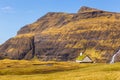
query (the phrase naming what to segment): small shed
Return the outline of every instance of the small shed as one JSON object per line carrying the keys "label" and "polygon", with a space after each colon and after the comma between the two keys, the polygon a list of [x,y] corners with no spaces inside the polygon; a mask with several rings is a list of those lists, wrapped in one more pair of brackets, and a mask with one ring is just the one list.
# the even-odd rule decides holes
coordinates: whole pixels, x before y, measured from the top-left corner
{"label": "small shed", "polygon": [[80,54],[76,59],[76,62],[83,63],[92,63],[93,62],[91,58],[88,56],[81,53]]}

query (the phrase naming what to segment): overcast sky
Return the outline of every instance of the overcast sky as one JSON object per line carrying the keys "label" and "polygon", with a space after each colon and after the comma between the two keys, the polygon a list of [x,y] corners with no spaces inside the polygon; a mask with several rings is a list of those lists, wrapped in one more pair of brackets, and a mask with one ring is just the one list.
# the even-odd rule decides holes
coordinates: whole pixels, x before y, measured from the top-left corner
{"label": "overcast sky", "polygon": [[15,36],[18,30],[22,27],[27,24],[29,24],[35,21],[39,18],[44,15],[48,12],[61,12],[76,13],[81,6],[87,6],[100,9],[107,10],[107,11],[120,12],[120,0],[0,0],[0,44],[1,44],[11,37]]}

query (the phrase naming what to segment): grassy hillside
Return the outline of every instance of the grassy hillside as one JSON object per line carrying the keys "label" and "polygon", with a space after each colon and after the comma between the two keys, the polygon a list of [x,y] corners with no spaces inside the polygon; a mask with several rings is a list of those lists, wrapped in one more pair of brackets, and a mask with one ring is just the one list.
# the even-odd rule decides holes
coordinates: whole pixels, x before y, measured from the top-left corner
{"label": "grassy hillside", "polygon": [[[120,40],[119,32],[120,30],[120,23],[119,19],[115,17],[117,15],[113,15],[110,17],[106,16],[84,19],[82,19],[70,22],[67,24],[59,28],[54,27],[52,28],[47,29],[42,32],[42,36],[47,35],[53,36],[52,37],[53,40],[57,35],[61,34],[60,35],[56,41],[63,42],[67,41],[66,42],[67,44],[63,47],[66,48],[72,48],[81,49],[85,50],[85,53],[93,58],[95,60],[96,58],[98,63],[100,59],[100,62],[108,62],[115,51],[119,48]],[[96,55],[93,54],[95,53]],[[89,53],[88,51],[89,49]]]}
{"label": "grassy hillside", "polygon": [[0,79],[3,80],[120,80],[120,63],[112,64],[80,64],[72,62],[47,62],[31,61],[27,61],[23,60],[19,61],[15,60],[3,60],[1,61],[0,62]]}
{"label": "grassy hillside", "polygon": [[[48,13],[44,16],[40,18],[35,22],[31,24],[25,26],[20,29],[15,37],[10,39],[0,46],[0,59],[4,59],[6,58],[19,60],[20,59],[31,59],[35,56],[41,60],[45,61],[49,60],[66,61],[74,61],[78,56],[80,52],[84,52],[86,56],[87,55],[88,55],[96,62],[102,62],[106,63],[110,62],[111,59],[114,53],[119,49],[120,39],[120,13],[110,12],[100,10],[92,8],[87,7],[83,7],[77,12],[79,13],[72,13],[74,14],[69,13],[53,12]],[[117,57],[114,62],[118,62],[120,61]]]}

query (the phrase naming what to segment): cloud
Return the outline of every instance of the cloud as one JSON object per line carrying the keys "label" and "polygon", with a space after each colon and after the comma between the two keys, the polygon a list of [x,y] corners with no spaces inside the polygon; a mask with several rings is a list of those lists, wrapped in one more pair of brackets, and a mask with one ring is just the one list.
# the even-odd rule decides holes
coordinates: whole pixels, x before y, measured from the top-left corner
{"label": "cloud", "polygon": [[10,6],[7,6],[0,8],[1,11],[7,13],[15,12],[14,11],[14,9]]}

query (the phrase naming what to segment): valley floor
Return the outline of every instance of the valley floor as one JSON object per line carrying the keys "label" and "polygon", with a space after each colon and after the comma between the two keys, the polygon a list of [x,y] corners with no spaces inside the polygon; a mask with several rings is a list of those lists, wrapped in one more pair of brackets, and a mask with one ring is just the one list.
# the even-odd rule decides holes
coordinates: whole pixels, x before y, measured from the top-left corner
{"label": "valley floor", "polygon": [[21,61],[13,60],[1,60],[0,63],[0,80],[120,80],[120,63],[110,64],[99,63],[95,64],[81,64],[73,62],[45,62],[35,61],[31,61],[19,60]]}

